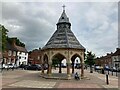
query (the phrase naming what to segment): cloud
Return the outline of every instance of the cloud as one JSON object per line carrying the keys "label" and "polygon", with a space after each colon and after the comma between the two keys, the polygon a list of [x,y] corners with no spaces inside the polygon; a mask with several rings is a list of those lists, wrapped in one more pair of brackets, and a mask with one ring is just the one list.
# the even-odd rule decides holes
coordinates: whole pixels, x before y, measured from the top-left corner
{"label": "cloud", "polygon": [[[106,52],[110,52],[114,51],[117,46],[118,48],[118,37],[117,39],[118,33],[118,21],[117,23],[118,18],[117,3],[91,3],[88,5],[84,6],[84,10],[82,6],[82,8],[84,13],[82,13],[81,17],[79,17],[83,19],[76,19],[80,21],[77,22],[78,27],[77,28],[73,28],[75,29],[79,28],[79,34],[77,31],[75,32],[78,37],[80,40],[82,44],[84,44],[85,47],[86,45],[87,50],[90,50],[94,52],[98,56],[105,54]],[[84,12],[85,11],[87,12]]]}
{"label": "cloud", "polygon": [[[114,51],[117,46],[118,42],[118,36],[117,38],[118,32],[118,27],[117,29],[118,23],[117,24],[118,16],[118,10],[117,3],[113,2],[108,2],[104,3],[100,2],[101,3],[91,2],[75,2],[69,3],[71,2],[66,2],[64,3],[67,7],[66,8],[66,13],[69,18],[71,23],[72,23],[72,30],[80,42],[87,50],[91,50],[92,51],[98,56],[102,55],[108,52]],[[19,3],[15,2],[7,3],[9,2],[4,2],[2,5],[2,16],[3,21],[2,23],[9,31],[9,36],[16,36],[21,39],[20,40],[26,44],[26,49],[31,50],[35,48],[43,47],[44,46],[55,31],[56,29],[56,24],[62,12],[62,7],[60,7],[64,4],[60,2],[51,2],[53,3],[45,2],[23,2]]]}

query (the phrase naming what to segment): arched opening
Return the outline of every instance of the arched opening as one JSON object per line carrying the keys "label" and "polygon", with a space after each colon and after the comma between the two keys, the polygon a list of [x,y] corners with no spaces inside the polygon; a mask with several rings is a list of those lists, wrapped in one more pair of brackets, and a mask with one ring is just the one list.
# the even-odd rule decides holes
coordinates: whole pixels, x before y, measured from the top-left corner
{"label": "arched opening", "polygon": [[48,57],[45,53],[43,60],[43,67],[45,71],[46,69],[48,74]]}
{"label": "arched opening", "polygon": [[63,61],[66,59],[65,56],[59,53],[55,54],[52,58],[52,66],[60,68],[59,69],[59,73],[62,73],[62,68],[63,64],[62,60]]}
{"label": "arched opening", "polygon": [[76,67],[76,69],[80,69],[81,67],[81,58],[78,54],[74,54],[71,58],[72,65],[71,63],[72,67],[72,73],[74,73],[75,69]]}

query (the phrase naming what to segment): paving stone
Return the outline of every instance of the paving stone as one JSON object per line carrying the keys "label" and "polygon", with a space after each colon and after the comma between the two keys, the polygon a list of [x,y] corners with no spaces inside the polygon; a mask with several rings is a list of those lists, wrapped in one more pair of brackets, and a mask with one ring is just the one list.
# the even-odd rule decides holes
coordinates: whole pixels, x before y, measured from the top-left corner
{"label": "paving stone", "polygon": [[[9,72],[5,71],[3,74],[3,83],[2,81],[3,85],[2,84],[3,88],[7,87],[8,88],[117,88],[118,86],[118,77],[113,76],[109,76],[110,85],[106,85],[105,76],[104,74],[100,74],[96,72],[90,73],[89,74],[89,70],[85,70],[85,76],[90,79],[89,80],[87,79],[82,79],[78,81],[74,80],[75,79],[69,80],[60,80],[46,79],[42,78],[39,76],[41,71],[40,72],[38,71],[33,71],[20,70],[16,70],[12,71],[7,71]],[[67,72],[67,69],[63,69],[63,72]],[[80,73],[80,70],[79,69],[75,70],[76,73],[76,71]],[[57,72],[58,69],[53,73]]]}
{"label": "paving stone", "polygon": [[74,83],[62,83],[58,85],[58,88],[102,88],[96,84],[86,84]]}
{"label": "paving stone", "polygon": [[17,82],[13,84],[12,84],[8,86],[17,87],[23,87],[36,88],[48,88],[51,87],[49,88],[55,87],[53,86],[57,83],[56,82],[52,82],[42,81],[38,81],[26,80],[22,80],[24,81]]}

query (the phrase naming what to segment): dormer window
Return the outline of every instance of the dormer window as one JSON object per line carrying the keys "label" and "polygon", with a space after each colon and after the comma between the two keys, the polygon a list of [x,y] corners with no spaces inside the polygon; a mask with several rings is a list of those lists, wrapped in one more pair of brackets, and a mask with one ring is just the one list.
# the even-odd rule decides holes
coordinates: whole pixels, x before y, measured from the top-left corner
{"label": "dormer window", "polygon": [[61,18],[64,19],[64,17]]}

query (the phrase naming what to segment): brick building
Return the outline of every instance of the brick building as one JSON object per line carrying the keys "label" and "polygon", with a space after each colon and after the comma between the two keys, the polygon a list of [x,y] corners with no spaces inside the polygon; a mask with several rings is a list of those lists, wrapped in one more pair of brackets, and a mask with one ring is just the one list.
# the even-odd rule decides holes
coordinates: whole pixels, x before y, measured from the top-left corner
{"label": "brick building", "polygon": [[112,66],[112,57],[113,53],[111,51],[110,55],[108,52],[106,56],[101,56],[103,57],[96,58],[95,63],[97,65],[105,67],[104,66],[106,65],[110,67]]}
{"label": "brick building", "polygon": [[6,47],[6,49],[3,54],[3,63],[6,64],[15,63],[15,62],[17,58],[17,49],[12,45],[14,44],[9,44],[11,43],[7,42]]}
{"label": "brick building", "polygon": [[29,52],[28,58],[28,62],[31,64],[41,64],[41,49],[39,48],[40,49],[36,49],[34,50]]}

